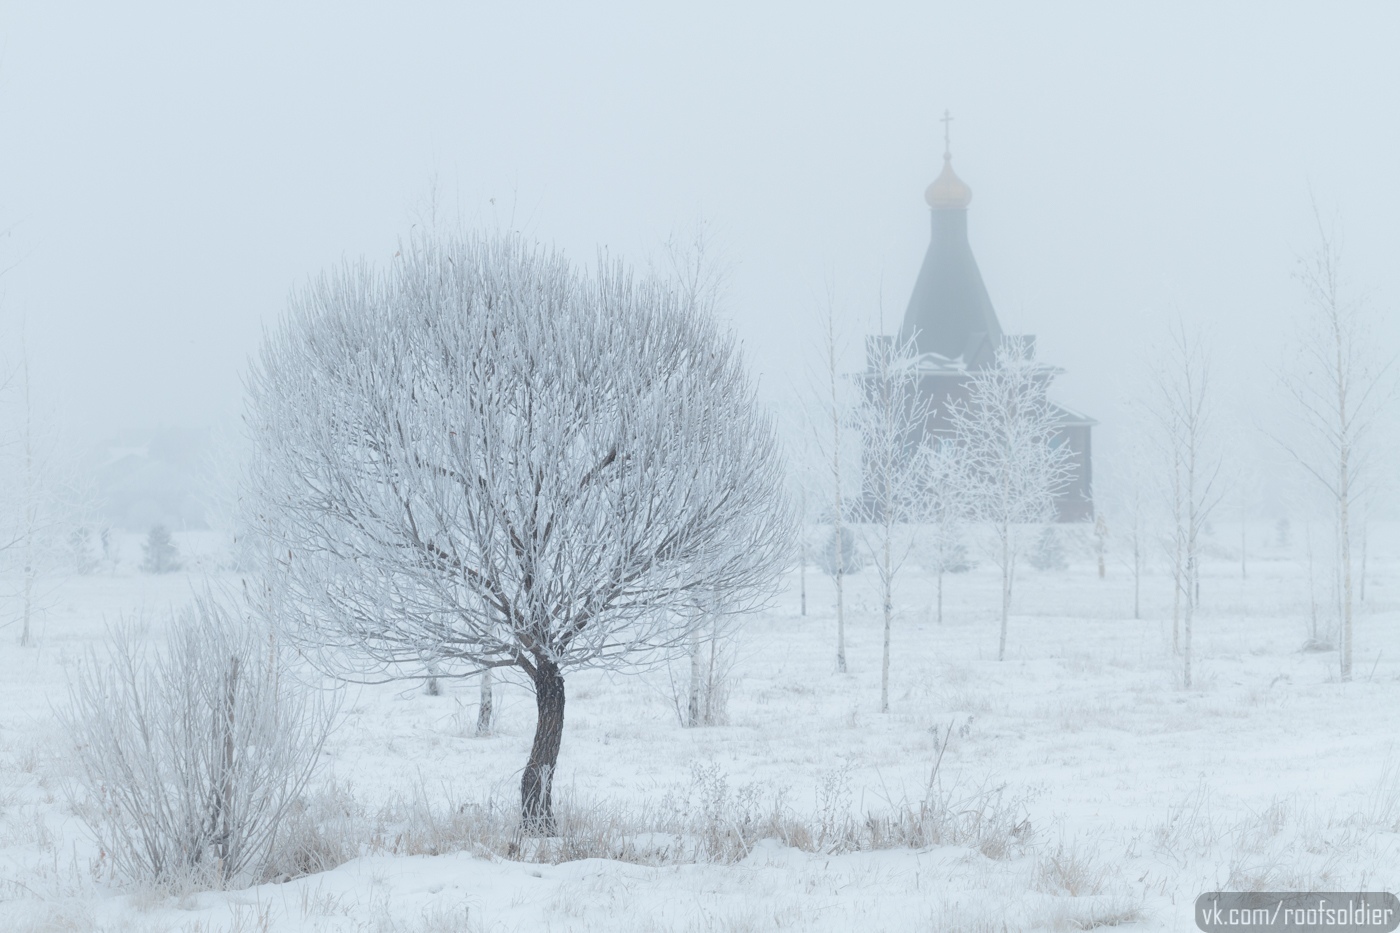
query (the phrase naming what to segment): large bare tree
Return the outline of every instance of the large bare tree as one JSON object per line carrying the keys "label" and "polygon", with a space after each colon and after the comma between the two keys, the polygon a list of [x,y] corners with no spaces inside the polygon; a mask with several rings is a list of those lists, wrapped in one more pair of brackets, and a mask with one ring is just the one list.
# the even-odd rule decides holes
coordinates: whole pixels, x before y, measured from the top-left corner
{"label": "large bare tree", "polygon": [[1048,400],[1047,389],[1056,370],[1033,361],[1026,348],[1012,337],[999,349],[994,364],[975,371],[969,380],[967,400],[952,405],[951,418],[954,439],[963,464],[969,514],[992,527],[993,543],[990,555],[1001,571],[1001,617],[998,660],[1004,659],[1016,564],[1023,545],[1023,525],[1040,525],[1054,518],[1056,496],[1071,483],[1074,473],[1071,450],[1058,440],[1064,414]]}
{"label": "large bare tree", "polygon": [[785,497],[775,427],[759,410],[734,340],[666,280],[634,277],[615,263],[585,277],[558,255],[509,236],[423,238],[405,245],[387,270],[349,265],[326,274],[295,297],[282,325],[267,338],[250,380],[249,423],[257,453],[250,488],[272,559],[270,578],[279,622],[325,670],[358,680],[422,677],[431,663],[439,678],[504,668],[522,671],[534,688],[538,724],[521,783],[523,821],[528,832],[550,832],[554,826],[551,789],[563,732],[566,671],[587,666],[615,668],[684,650],[693,628],[707,622],[697,605],[743,614],[765,600],[790,554],[793,515]]}
{"label": "large bare tree", "polygon": [[1380,353],[1365,303],[1347,294],[1342,272],[1340,247],[1315,210],[1319,237],[1316,251],[1300,261],[1297,274],[1306,298],[1306,314],[1299,323],[1294,361],[1280,376],[1299,424],[1295,430],[1276,435],[1281,445],[1322,488],[1332,509],[1337,539],[1340,630],[1340,677],[1344,682],[1352,677],[1354,596],[1353,559],[1353,514],[1368,492],[1378,415],[1394,399],[1393,356]]}

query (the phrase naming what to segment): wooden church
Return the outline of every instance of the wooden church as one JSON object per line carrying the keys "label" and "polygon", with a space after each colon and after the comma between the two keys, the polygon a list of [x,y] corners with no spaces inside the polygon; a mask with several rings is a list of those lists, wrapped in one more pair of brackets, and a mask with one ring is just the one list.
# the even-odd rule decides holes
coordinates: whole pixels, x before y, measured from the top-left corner
{"label": "wooden church", "polygon": [[[953,171],[946,130],[948,118],[945,113],[945,149],[942,171],[924,193],[931,220],[930,242],[904,316],[900,334],[901,341],[914,340],[922,395],[933,400],[937,410],[925,431],[937,431],[946,427],[949,406],[966,398],[969,373],[996,364],[997,349],[1004,345],[1033,360],[1035,337],[1004,334],[968,240],[968,210],[973,192]],[[1093,520],[1091,430],[1097,422],[1084,415],[1056,405],[1061,420],[1056,442],[1068,445],[1073,452],[1074,480],[1057,498],[1057,521],[1066,522]],[[872,338],[867,352],[880,353],[890,338]],[[1044,364],[1040,366],[1048,379],[1064,370]]]}

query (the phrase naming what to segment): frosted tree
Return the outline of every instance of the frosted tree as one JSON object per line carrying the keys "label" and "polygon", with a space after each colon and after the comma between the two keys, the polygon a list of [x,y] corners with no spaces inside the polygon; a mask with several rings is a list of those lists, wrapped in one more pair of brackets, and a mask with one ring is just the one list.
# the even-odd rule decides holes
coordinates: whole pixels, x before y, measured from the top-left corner
{"label": "frosted tree", "polygon": [[42,534],[44,530],[42,476],[39,463],[41,456],[38,447],[41,442],[35,427],[28,354],[26,350],[21,362],[22,426],[20,438],[23,480],[20,517],[18,532],[22,553],[21,644],[25,646],[32,644],[32,623],[35,606],[35,589],[38,577]]}
{"label": "frosted tree", "polygon": [[[705,622],[692,627],[689,646],[691,674],[686,726],[715,725],[722,717],[723,697],[727,696],[727,678],[738,632],[732,615],[719,609],[713,594],[704,594],[697,599],[696,608]],[[685,233],[673,232],[664,245],[669,266],[668,273],[688,314],[709,320],[716,314],[733,268],[718,246],[709,223],[701,218]],[[807,503],[804,488],[790,489],[793,473],[788,470],[789,500],[796,503],[799,532],[792,537],[799,550],[799,574],[802,586],[802,608],[805,616],[805,536],[801,533],[805,525]]]}
{"label": "frosted tree", "polygon": [[88,491],[69,468],[74,459],[62,444],[52,418],[41,417],[31,376],[28,351],[21,336],[19,359],[11,382],[0,384],[0,398],[9,387],[3,427],[0,431],[0,476],[11,495],[0,501],[0,554],[15,561],[19,570],[18,615],[21,646],[34,644],[34,621],[59,589],[55,570],[71,570],[74,562],[70,539],[89,503]]}
{"label": "frosted tree", "polygon": [[143,561],[140,568],[145,572],[159,574],[174,572],[181,568],[178,551],[170,531],[163,525],[155,525],[149,531],[146,540],[143,544]]}
{"label": "frosted tree", "polygon": [[967,478],[955,444],[946,439],[924,445],[921,482],[918,501],[918,511],[922,526],[916,545],[915,556],[919,563],[936,577],[935,613],[937,625],[943,624],[944,578],[947,573],[966,569],[967,561],[963,539],[964,525],[967,509],[966,492]]}
{"label": "frosted tree", "polygon": [[418,239],[405,245],[387,270],[348,265],[325,275],[297,295],[284,321],[266,340],[250,380],[249,426],[256,451],[250,485],[268,554],[274,613],[282,627],[323,670],[359,682],[422,677],[429,660],[443,678],[514,669],[533,685],[537,714],[534,740],[521,777],[521,822],[530,833],[553,831],[552,783],[563,737],[566,672],[583,667],[618,669],[680,654],[706,617],[695,608],[702,595],[736,616],[766,601],[789,557],[794,520],[785,496],[775,427],[758,409],[735,340],[685,301],[673,284],[608,263],[586,277],[555,253],[505,236]]}
{"label": "frosted tree", "polygon": [[795,418],[785,419],[786,435],[785,459],[789,468],[788,481],[790,498],[795,503],[800,522],[800,532],[796,539],[800,616],[807,616],[809,597],[808,574],[809,567],[818,556],[813,550],[813,529],[826,521],[828,500],[826,482],[829,466],[811,434],[810,412],[801,409]]}
{"label": "frosted tree", "polygon": [[1102,511],[1099,511],[1095,518],[1093,534],[1094,535],[1098,577],[1102,579],[1106,579],[1106,556],[1109,533],[1106,519]]}
{"label": "frosted tree", "polygon": [[1340,630],[1339,660],[1341,680],[1351,680],[1353,657],[1353,526],[1357,505],[1369,492],[1378,418],[1394,400],[1393,357],[1377,352],[1378,343],[1365,304],[1348,295],[1342,274],[1340,247],[1318,218],[1319,243],[1315,252],[1300,262],[1297,275],[1306,297],[1306,313],[1298,328],[1294,361],[1281,375],[1281,382],[1298,422],[1297,430],[1277,436],[1281,445],[1321,487],[1332,509],[1337,542]]}
{"label": "frosted tree", "polygon": [[[1135,428],[1123,457],[1124,467],[1122,478],[1115,500],[1119,518],[1120,536],[1125,539],[1128,553],[1124,556],[1129,563],[1133,579],[1133,619],[1141,619],[1141,582],[1145,561],[1145,550],[1149,540],[1147,536],[1147,504],[1143,490],[1150,482],[1147,458],[1144,451],[1142,436]],[[1143,419],[1134,417],[1134,421],[1140,424]]]}
{"label": "frosted tree", "polygon": [[735,658],[735,617],[708,600],[702,600],[698,609],[703,615],[704,623],[693,630],[688,658],[689,674],[685,706],[681,715],[682,725],[688,727],[722,725],[726,719],[730,676]]}
{"label": "frosted tree", "polygon": [[1072,452],[1058,438],[1063,414],[1048,400],[1047,390],[1055,370],[1035,363],[1020,344],[1011,338],[999,349],[994,365],[975,371],[967,384],[968,399],[953,406],[951,416],[953,435],[966,469],[968,512],[991,527],[993,542],[990,555],[1001,571],[1001,614],[998,660],[1004,660],[1008,625],[1017,560],[1025,545],[1023,525],[1040,526],[1054,518],[1056,497],[1074,479]]}
{"label": "frosted tree", "polygon": [[861,437],[867,537],[880,587],[882,620],[881,713],[889,710],[889,676],[894,583],[912,547],[912,535],[903,532],[918,516],[925,479],[923,445],[924,432],[933,411],[929,400],[920,390],[920,377],[913,340],[899,341],[892,337],[876,336],[867,339],[867,370],[862,376],[854,418]]}
{"label": "frosted tree", "polygon": [[824,562],[833,579],[835,591],[836,647],[836,671],[846,674],[844,576],[858,567],[856,559],[845,550],[854,537],[849,531],[846,519],[848,508],[846,485],[851,478],[847,463],[849,440],[846,428],[853,414],[838,360],[842,341],[839,332],[835,297],[829,291],[824,307],[820,368],[815,395],[822,401],[812,409],[809,418],[822,466],[819,483],[827,501],[832,530],[829,541],[834,550],[830,560]]}
{"label": "frosted tree", "polygon": [[1220,500],[1223,490],[1220,480],[1221,458],[1214,435],[1209,356],[1200,338],[1188,332],[1184,323],[1177,320],[1164,344],[1154,351],[1148,367],[1152,384],[1149,408],[1155,429],[1153,440],[1161,470],[1159,480],[1171,514],[1170,548],[1174,577],[1173,644],[1178,647],[1177,618],[1181,620],[1179,649],[1183,660],[1183,685],[1189,689],[1192,684],[1192,628],[1199,595],[1198,579],[1202,534],[1211,512]]}

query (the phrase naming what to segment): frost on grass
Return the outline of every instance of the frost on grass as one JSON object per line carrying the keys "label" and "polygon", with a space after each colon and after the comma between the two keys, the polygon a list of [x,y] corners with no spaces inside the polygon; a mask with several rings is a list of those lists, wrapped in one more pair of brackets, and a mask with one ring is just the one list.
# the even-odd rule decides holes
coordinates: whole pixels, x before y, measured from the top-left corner
{"label": "frost on grass", "polygon": [[516,806],[500,797],[444,801],[420,788],[414,794],[371,811],[361,806],[347,789],[335,786],[290,810],[287,834],[279,848],[278,872],[292,875],[329,869],[364,854],[439,855],[463,852],[486,858],[552,864],[588,859],[604,859],[647,865],[741,862],[766,840],[804,852],[831,855],[900,848],[965,847],[995,861],[1023,855],[1035,841],[1023,798],[1008,794],[1003,785],[961,783],[931,784],[917,801],[904,800],[862,812],[853,809],[848,772],[841,768],[824,775],[812,809],[794,805],[786,788],[762,781],[735,785],[718,764],[696,765],[688,782],[676,784],[656,798],[588,801],[565,791],[557,798],[556,833],[545,837],[526,833]]}

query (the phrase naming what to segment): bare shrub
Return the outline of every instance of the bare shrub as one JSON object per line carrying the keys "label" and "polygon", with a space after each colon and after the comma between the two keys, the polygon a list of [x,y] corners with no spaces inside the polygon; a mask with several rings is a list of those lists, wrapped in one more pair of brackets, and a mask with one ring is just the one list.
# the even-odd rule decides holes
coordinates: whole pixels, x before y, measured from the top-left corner
{"label": "bare shrub", "polygon": [[663,832],[670,833],[690,848],[690,860],[726,863],[745,859],[759,840],[774,839],[788,846],[815,852],[818,835],[807,821],[788,806],[786,790],[752,782],[731,790],[727,777],[718,765],[693,765],[690,786],[667,794],[650,822]]}
{"label": "bare shrub", "polygon": [[104,872],[131,882],[222,885],[257,877],[269,862],[284,821],[315,768],[336,708],[326,695],[310,691],[292,677],[277,643],[243,613],[222,604],[207,592],[172,617],[164,650],[151,651],[140,629],[130,623],[112,630],[103,657],[93,656],[70,688],[71,706],[64,717],[81,767],[78,784],[70,789],[72,802],[102,848]]}
{"label": "bare shrub", "polygon": [[283,880],[330,870],[361,855],[366,839],[368,821],[350,791],[335,783],[297,799],[287,808],[283,828],[262,872],[263,880]]}
{"label": "bare shrub", "polygon": [[1067,894],[1073,897],[1099,894],[1103,892],[1108,879],[1108,870],[1076,845],[1067,846],[1061,841],[1054,849],[1045,851],[1037,857],[1033,878],[1033,887],[1042,892],[1052,894]]}
{"label": "bare shrub", "polygon": [[865,822],[865,844],[856,848],[924,847],[944,845],[967,846],[992,859],[1007,859],[1023,853],[1035,836],[1022,798],[1006,796],[1006,786],[984,784],[968,788],[932,782],[920,801],[902,803],[883,815],[867,815]]}

